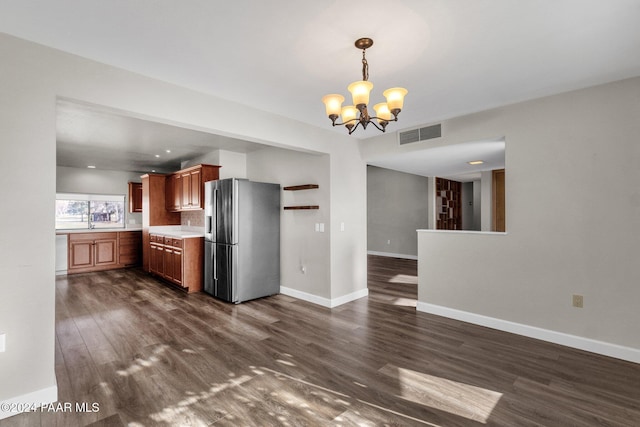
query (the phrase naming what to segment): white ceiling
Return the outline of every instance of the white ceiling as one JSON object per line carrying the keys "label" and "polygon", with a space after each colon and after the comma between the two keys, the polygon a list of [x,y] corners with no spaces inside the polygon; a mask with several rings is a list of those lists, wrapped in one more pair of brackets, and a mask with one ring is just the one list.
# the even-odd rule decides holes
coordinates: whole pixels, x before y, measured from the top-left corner
{"label": "white ceiling", "polygon": [[[375,45],[367,51],[373,90],[371,103],[382,101],[381,91],[390,86],[403,86],[410,90],[398,123],[389,124],[388,131],[410,128],[485,109],[588,86],[640,75],[640,0],[408,0],[384,1],[238,0],[234,1],[170,0],[3,0],[0,4],[0,31],[159,79],[246,104],[315,125],[331,128],[320,99],[325,93],[347,93],[346,85],[361,78],[361,53],[352,46],[357,37],[373,37]],[[360,138],[375,136],[378,131],[371,128],[353,135]]]}
{"label": "white ceiling", "polygon": [[57,166],[84,167],[92,165],[99,169],[120,170],[136,172],[149,172],[168,173],[181,169],[181,162],[193,159],[217,149],[246,153],[256,150],[265,146],[241,140],[123,115],[97,107],[60,100],[57,104],[56,132],[57,136]]}
{"label": "white ceiling", "polygon": [[[493,140],[466,142],[452,145],[428,148],[423,150],[401,153],[391,157],[386,156],[370,162],[371,165],[423,176],[436,176],[466,182],[480,179],[481,172],[505,168],[505,142],[503,138]],[[480,160],[484,163],[477,165],[471,165],[467,162]]]}

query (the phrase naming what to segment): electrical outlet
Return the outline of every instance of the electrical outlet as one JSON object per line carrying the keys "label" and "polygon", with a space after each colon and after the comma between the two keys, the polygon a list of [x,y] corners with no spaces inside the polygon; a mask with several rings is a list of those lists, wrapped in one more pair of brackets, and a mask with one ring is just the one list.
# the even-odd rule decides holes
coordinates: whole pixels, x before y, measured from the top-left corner
{"label": "electrical outlet", "polygon": [[581,295],[574,294],[572,297],[572,303],[573,307],[579,308],[583,308],[583,296]]}

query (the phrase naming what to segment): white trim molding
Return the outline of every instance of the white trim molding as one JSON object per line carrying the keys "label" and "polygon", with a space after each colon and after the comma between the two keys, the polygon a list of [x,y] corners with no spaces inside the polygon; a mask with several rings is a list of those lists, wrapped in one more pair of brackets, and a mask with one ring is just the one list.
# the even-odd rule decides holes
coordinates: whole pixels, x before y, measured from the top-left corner
{"label": "white trim molding", "polygon": [[418,259],[417,255],[400,254],[384,252],[372,251],[370,251],[366,252],[370,255],[382,256],[385,257],[400,258],[405,259],[418,260]]}
{"label": "white trim molding", "polygon": [[[52,386],[6,400],[2,400],[0,403],[0,420],[31,410],[35,408],[39,408],[43,405],[56,402],[58,399],[58,393],[57,384]],[[4,410],[5,407],[10,410]]]}
{"label": "white trim molding", "polygon": [[334,308],[343,304],[368,296],[368,289],[363,289],[334,299],[330,299],[293,289],[281,286],[280,289],[280,293],[286,295],[329,308]]}
{"label": "white trim molding", "polygon": [[640,364],[640,349],[633,348],[591,339],[528,325],[513,322],[441,306],[418,301],[416,309],[419,311],[466,322],[524,336],[590,352]]}

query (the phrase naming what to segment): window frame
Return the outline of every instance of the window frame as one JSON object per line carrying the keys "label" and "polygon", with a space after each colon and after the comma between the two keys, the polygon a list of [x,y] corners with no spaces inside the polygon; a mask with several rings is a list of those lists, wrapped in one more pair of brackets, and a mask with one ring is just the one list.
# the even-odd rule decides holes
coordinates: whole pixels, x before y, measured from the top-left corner
{"label": "window frame", "polygon": [[[122,194],[99,194],[77,193],[56,193],[55,226],[56,231],[65,230],[78,230],[122,229],[126,228],[126,195]],[[64,222],[58,215],[58,201],[66,201],[87,202],[86,211],[81,214],[81,221],[73,221],[74,225],[83,223],[82,219],[86,214],[86,227],[64,227]],[[91,216],[97,212],[92,212],[92,208],[97,204],[103,202],[113,203],[118,205],[116,213],[120,216],[117,222],[108,221],[108,226],[102,227],[98,225],[102,221],[93,221]]]}

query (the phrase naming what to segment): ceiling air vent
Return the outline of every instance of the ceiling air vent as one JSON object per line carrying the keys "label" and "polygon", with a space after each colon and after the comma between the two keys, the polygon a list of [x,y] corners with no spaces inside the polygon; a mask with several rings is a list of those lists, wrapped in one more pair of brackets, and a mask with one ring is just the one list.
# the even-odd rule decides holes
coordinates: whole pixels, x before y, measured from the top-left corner
{"label": "ceiling air vent", "polygon": [[402,145],[441,137],[441,124],[436,124],[438,125],[434,125],[415,129],[401,132],[399,132],[399,144]]}

